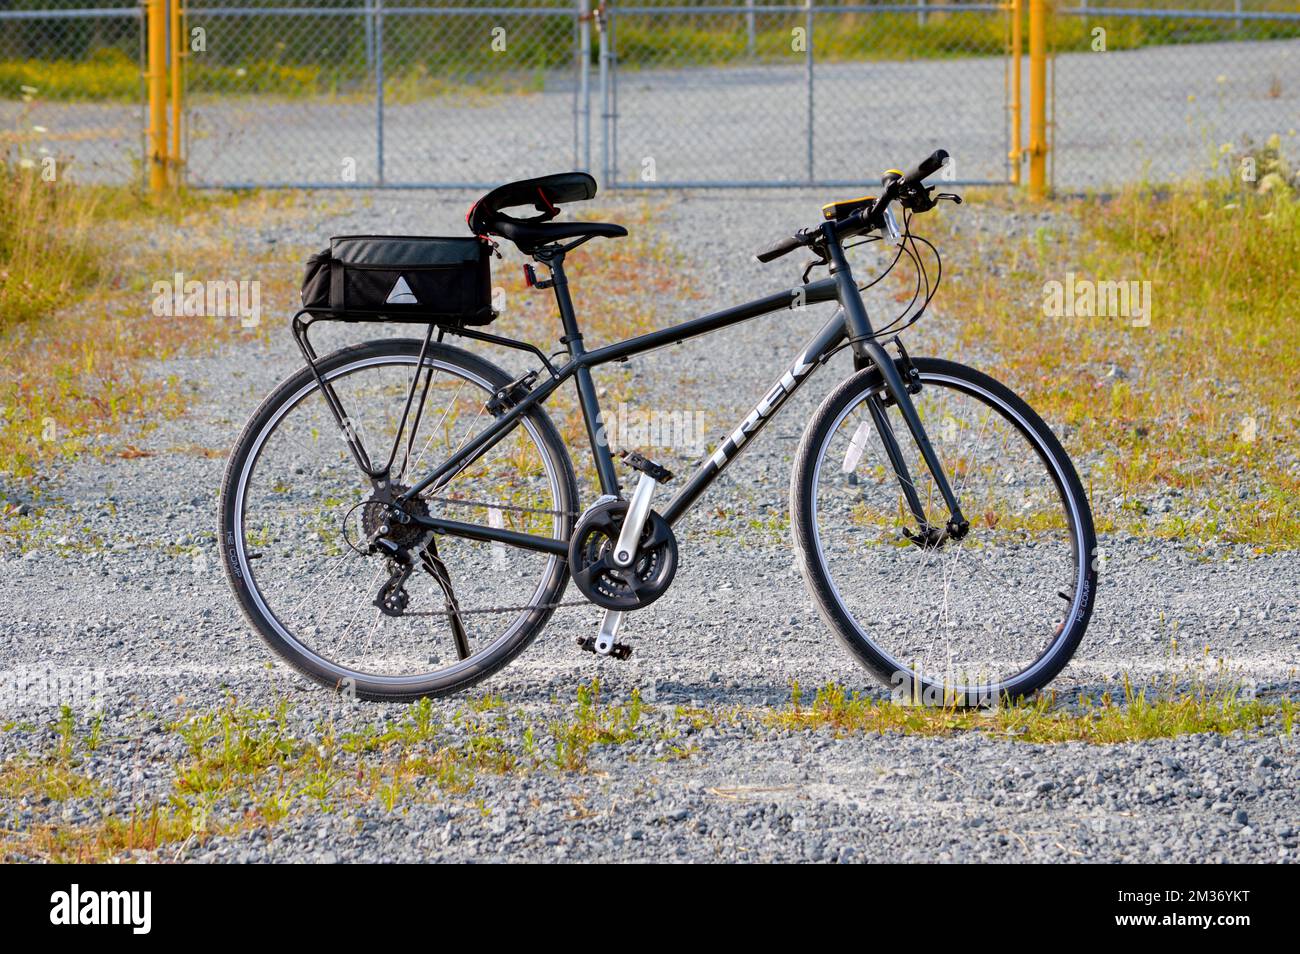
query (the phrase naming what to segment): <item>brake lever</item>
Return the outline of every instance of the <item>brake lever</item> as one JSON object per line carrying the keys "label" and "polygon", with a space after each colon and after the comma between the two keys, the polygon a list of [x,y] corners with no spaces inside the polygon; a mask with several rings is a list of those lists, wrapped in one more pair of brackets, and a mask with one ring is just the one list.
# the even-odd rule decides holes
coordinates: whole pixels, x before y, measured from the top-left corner
{"label": "brake lever", "polygon": [[808,283],[812,270],[815,268],[829,263],[829,259],[823,252],[818,252],[818,257],[812,260],[808,261],[802,275],[801,281],[804,285]]}

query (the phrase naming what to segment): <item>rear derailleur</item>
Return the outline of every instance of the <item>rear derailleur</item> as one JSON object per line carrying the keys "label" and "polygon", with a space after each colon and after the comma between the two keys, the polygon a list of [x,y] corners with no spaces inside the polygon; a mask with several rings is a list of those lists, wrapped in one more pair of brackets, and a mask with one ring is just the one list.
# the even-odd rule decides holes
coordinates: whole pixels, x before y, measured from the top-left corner
{"label": "rear derailleur", "polygon": [[449,619],[458,650],[464,659],[468,644],[460,608],[452,587],[449,572],[438,552],[435,534],[415,520],[414,516],[429,517],[428,503],[421,498],[398,502],[407,488],[400,484],[386,482],[378,487],[362,512],[362,528],[370,553],[383,553],[387,558],[388,578],[376,595],[372,604],[389,617],[402,617],[411,603],[406,584],[415,568],[418,553],[419,564],[437,583],[443,594],[445,611]]}

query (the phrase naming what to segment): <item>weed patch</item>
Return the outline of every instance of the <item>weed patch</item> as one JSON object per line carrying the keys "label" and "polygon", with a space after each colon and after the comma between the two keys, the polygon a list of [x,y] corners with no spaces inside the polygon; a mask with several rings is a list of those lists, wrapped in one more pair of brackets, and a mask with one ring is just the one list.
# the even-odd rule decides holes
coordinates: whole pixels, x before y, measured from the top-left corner
{"label": "weed patch", "polygon": [[[1300,372],[1300,327],[1294,305],[1300,292],[1300,202],[1276,141],[1251,151],[1259,169],[1255,183],[1242,182],[1235,174],[1243,157],[1232,146],[1223,151],[1224,178],[1166,188],[1134,187],[1109,200],[1075,200],[1064,205],[1069,216],[1023,237],[1001,239],[964,258],[960,210],[917,224],[924,234],[939,232],[953,268],[938,299],[937,324],[957,336],[957,349],[971,363],[1005,381],[1057,428],[1090,493],[1099,529],[1173,540],[1251,544],[1267,550],[1300,546],[1300,519],[1291,503],[1300,491],[1300,469],[1296,465],[1294,384]],[[1071,275],[1090,282],[1150,281],[1153,309],[1147,324],[1122,317],[1050,317],[1044,314],[1044,285]]]}

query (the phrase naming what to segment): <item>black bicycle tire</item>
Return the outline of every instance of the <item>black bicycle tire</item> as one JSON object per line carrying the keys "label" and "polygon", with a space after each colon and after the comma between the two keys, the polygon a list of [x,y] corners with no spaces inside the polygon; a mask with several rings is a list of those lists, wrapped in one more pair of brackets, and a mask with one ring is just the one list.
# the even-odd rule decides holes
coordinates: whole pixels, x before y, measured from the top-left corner
{"label": "black bicycle tire", "polygon": [[[912,700],[981,705],[1032,696],[1057,676],[1073,656],[1087,628],[1093,610],[1097,578],[1095,530],[1087,497],[1072,463],[1053,432],[1031,408],[1011,390],[985,374],[955,362],[932,358],[913,358],[913,363],[923,378],[937,374],[966,382],[978,390],[966,392],[978,398],[981,390],[1003,402],[1016,416],[1009,416],[990,404],[1029,439],[1041,457],[1049,454],[1054,460],[1044,460],[1058,489],[1068,491],[1075,502],[1078,538],[1072,538],[1073,545],[1081,547],[1079,598],[1061,632],[1050,648],[1051,659],[1030,674],[1020,673],[997,691],[995,699],[953,698],[943,686],[922,677],[908,684],[906,696]],[[806,584],[823,619],[850,653],[885,684],[896,686],[897,671],[840,602],[815,543],[815,476],[818,459],[842,411],[867,393],[879,391],[884,385],[879,370],[868,368],[851,375],[825,398],[809,421],[797,451],[791,478],[791,518],[797,559]],[[1034,434],[1026,433],[1021,422],[1032,427]]]}
{"label": "black bicycle tire", "polygon": [[[560,558],[545,589],[544,607],[536,609],[511,639],[499,646],[494,643],[480,660],[455,678],[432,676],[407,680],[354,672],[340,680],[338,663],[332,670],[285,640],[263,613],[239,565],[235,527],[236,485],[258,436],[283,403],[315,380],[306,366],[279,384],[254,411],[236,443],[223,476],[219,513],[222,565],[244,615],[266,643],[299,673],[328,688],[370,701],[406,701],[455,693],[487,678],[514,660],[544,628],[562,598],[569,579],[567,559]],[[542,408],[532,408],[525,416],[534,424],[542,446],[557,465],[560,500],[556,507],[565,540],[570,535],[578,494],[571,458],[555,425]],[[413,339],[396,338],[374,340],[342,348],[318,360],[320,374],[327,376],[357,361],[372,357],[418,357],[423,342]],[[427,357],[458,366],[500,389],[513,379],[503,369],[467,351],[442,343],[430,343]]]}

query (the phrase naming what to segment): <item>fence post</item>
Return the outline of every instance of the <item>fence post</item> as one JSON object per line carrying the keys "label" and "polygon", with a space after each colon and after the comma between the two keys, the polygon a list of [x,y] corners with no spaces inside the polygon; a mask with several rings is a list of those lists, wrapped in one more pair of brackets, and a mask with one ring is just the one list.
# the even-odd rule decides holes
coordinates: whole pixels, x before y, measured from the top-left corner
{"label": "fence post", "polygon": [[590,78],[590,33],[592,14],[589,0],[578,0],[577,10],[578,24],[578,103],[577,107],[579,128],[579,155],[575,157],[582,171],[591,172],[591,148],[590,135],[591,121]]}
{"label": "fence post", "polygon": [[147,0],[146,11],[147,41],[147,60],[146,79],[149,103],[148,158],[150,191],[157,193],[163,192],[167,184],[168,145],[167,131],[167,0]]}
{"label": "fence post", "polygon": [[815,156],[814,139],[815,117],[814,82],[815,77],[813,43],[814,27],[814,7],[813,0],[806,0],[805,71],[807,90],[807,180],[809,184],[815,183]]}
{"label": "fence post", "polygon": [[1046,71],[1047,49],[1046,35],[1048,11],[1048,0],[1029,0],[1030,106],[1029,129],[1029,194],[1033,200],[1042,200],[1046,194],[1047,145],[1046,138],[1047,118]]}
{"label": "fence post", "polygon": [[363,19],[366,68],[368,73],[373,72],[374,66],[374,23],[368,0],[363,4]]}
{"label": "fence post", "polygon": [[752,59],[756,56],[756,23],[755,0],[745,0],[746,16],[747,48],[747,56]]}
{"label": "fence post", "polygon": [[170,69],[171,123],[170,161],[173,172],[172,185],[179,185],[183,176],[182,137],[183,89],[182,60],[187,54],[187,47],[184,34],[181,0],[169,0],[170,9],[171,55]]}
{"label": "fence post", "polygon": [[1011,0],[1011,49],[1010,54],[1011,110],[1011,142],[1009,154],[1011,184],[1017,186],[1021,184],[1023,106],[1022,101],[1023,33],[1023,11],[1022,0]]}
{"label": "fence post", "polygon": [[602,2],[595,12],[599,46],[599,93],[601,105],[601,173],[605,186],[612,188],[615,184],[611,164],[611,128],[612,118],[610,114],[610,56],[608,32],[609,25],[606,19],[606,8]]}
{"label": "fence post", "polygon": [[384,45],[383,0],[374,0],[374,44],[376,91],[376,140],[377,184],[382,186],[384,182]]}

